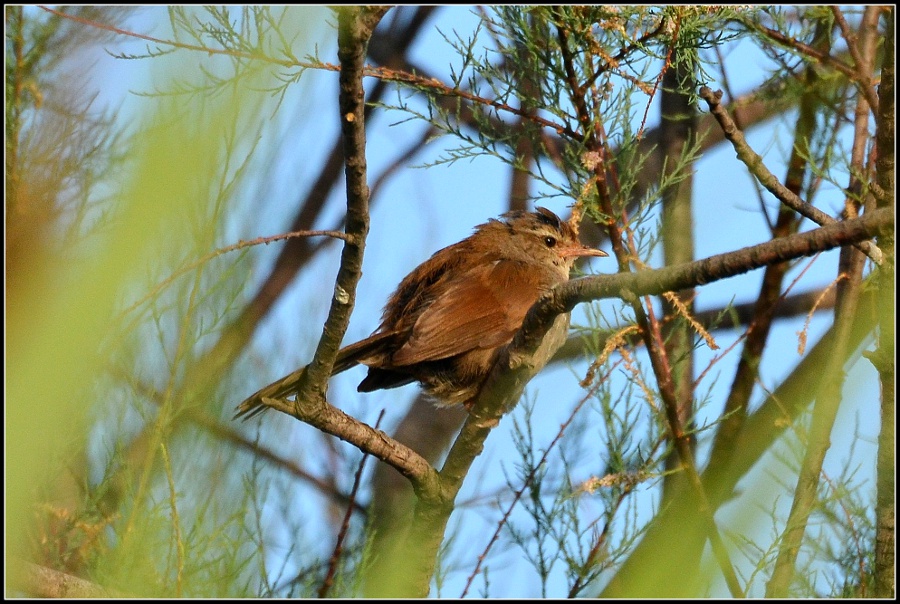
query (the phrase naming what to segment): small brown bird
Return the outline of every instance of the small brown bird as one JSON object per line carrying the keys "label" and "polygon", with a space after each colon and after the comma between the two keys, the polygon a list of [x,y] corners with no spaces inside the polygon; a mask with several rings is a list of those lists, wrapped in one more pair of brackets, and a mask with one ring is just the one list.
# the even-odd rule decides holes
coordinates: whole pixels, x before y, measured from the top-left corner
{"label": "small brown bird", "polygon": [[[443,405],[466,403],[474,397],[502,349],[511,342],[529,310],[541,296],[558,284],[566,281],[576,258],[586,256],[607,256],[606,252],[581,245],[572,227],[546,208],[538,207],[535,212],[512,211],[477,227],[470,237],[438,251],[403,279],[384,307],[381,325],[371,336],[339,351],[332,374],[337,374],[357,364],[367,365],[368,373],[358,387],[359,393],[398,387],[418,380],[427,394]],[[239,405],[235,417],[249,418],[268,408],[262,401],[266,398],[284,398],[296,392],[304,367],[257,392]]]}

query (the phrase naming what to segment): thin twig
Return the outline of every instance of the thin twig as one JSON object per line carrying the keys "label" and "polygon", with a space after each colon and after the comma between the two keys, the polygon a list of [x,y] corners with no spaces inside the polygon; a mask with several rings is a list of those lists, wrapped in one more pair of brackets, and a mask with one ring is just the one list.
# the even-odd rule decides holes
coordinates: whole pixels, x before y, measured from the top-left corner
{"label": "thin twig", "polygon": [[215,258],[224,254],[244,248],[262,244],[266,245],[276,241],[297,237],[306,237],[325,236],[350,241],[351,236],[343,232],[330,230],[303,230],[266,237],[260,237],[250,240],[240,240],[236,243],[210,252],[199,259],[177,270],[164,280],[159,283],[144,296],[121,312],[120,319],[157,295],[179,277],[201,266]]}
{"label": "thin twig", "polygon": [[607,59],[602,66],[595,70],[593,74],[585,81],[583,86],[585,89],[590,86],[604,73],[614,68],[630,54],[634,51],[640,49],[646,42],[662,33],[667,23],[666,18],[661,18],[657,27],[651,31],[647,32],[629,46],[624,48],[617,54]]}
{"label": "thin twig", "polygon": [[852,80],[856,80],[857,74],[852,67],[843,61],[827,53],[814,48],[792,37],[786,35],[778,31],[760,24],[754,23],[748,25],[782,45],[800,52],[805,55],[816,60],[824,65],[830,66],[843,74]]}
{"label": "thin twig", "polygon": [[515,492],[513,497],[489,541],[478,557],[476,564],[469,576],[459,598],[465,598],[475,578],[479,573],[482,565],[493,546],[498,541],[502,529],[506,524],[516,505],[523,495],[526,489],[530,487],[535,477],[546,462],[550,453],[561,439],[569,425],[574,421],[575,417],[583,406],[593,398],[600,383],[610,375],[612,368],[608,373],[590,389],[574,407],[565,422],[561,424],[557,434],[545,449],[541,458],[531,469],[520,488]]}
{"label": "thin twig", "polygon": [[164,464],[164,472],[166,476],[169,490],[169,500],[171,511],[173,530],[173,539],[175,543],[176,561],[175,597],[182,597],[183,593],[183,578],[185,558],[185,549],[181,531],[181,525],[177,509],[177,492],[170,460],[165,443],[160,443],[161,456]]}
{"label": "thin twig", "polygon": [[[368,453],[364,453],[354,478],[354,482],[350,494],[350,505],[347,507],[336,542],[333,552],[329,560],[328,570],[318,593],[318,598],[325,598],[333,584],[333,579],[343,551],[343,544],[347,534],[354,507],[356,503],[356,498],[361,481],[362,474],[368,457]],[[376,421],[374,428],[378,430],[386,411],[382,409]]]}
{"label": "thin twig", "polygon": [[[819,225],[825,225],[837,222],[835,219],[803,200],[783,185],[766,167],[762,159],[747,143],[742,133],[736,126],[720,103],[722,91],[713,92],[710,88],[703,86],[700,91],[700,96],[708,103],[710,110],[719,122],[727,139],[732,143],[738,156],[762,185],[784,204]],[[863,241],[854,245],[880,266],[883,260],[883,252],[872,241]]]}
{"label": "thin twig", "polygon": [[151,42],[164,46],[169,46],[180,49],[197,51],[210,55],[220,55],[251,60],[259,60],[276,64],[287,67],[316,68],[317,64],[293,60],[279,59],[265,55],[184,43],[179,41],[162,39],[119,28],[114,26],[63,12],[44,6],[38,7],[54,15],[86,25],[125,36],[132,37]]}
{"label": "thin twig", "polygon": [[856,84],[869,104],[873,114],[877,114],[879,103],[877,94],[872,84],[871,69],[871,61],[866,59],[861,53],[858,43],[858,36],[849,25],[839,7],[831,6],[832,12],[844,38],[851,56],[854,62],[856,69],[851,78]]}
{"label": "thin twig", "polygon": [[[670,365],[664,348],[654,335],[658,335],[658,325],[648,316],[634,291],[622,292],[624,300],[632,307],[646,345],[660,393],[665,403],[666,413],[673,444],[700,502],[700,510],[706,520],[708,536],[721,569],[731,592],[736,597],[743,593],[738,583],[726,550],[722,544],[695,465],[688,436],[681,425]],[[586,146],[597,151],[604,150],[601,119],[592,119],[575,74],[574,61],[568,48],[567,34],[562,27],[557,29],[568,82],[570,87],[569,93],[582,126],[589,134]],[[607,227],[620,272],[617,277],[636,276],[629,268],[629,257],[635,255],[629,253],[623,240],[621,228],[617,225],[605,173],[605,168],[598,162],[594,169],[594,178],[600,209],[609,217]],[[524,324],[513,343],[513,348],[522,334],[527,333],[527,328]]]}
{"label": "thin twig", "polygon": [[[568,125],[558,123],[538,115],[531,115],[526,111],[500,101],[478,96],[460,89],[448,86],[436,78],[424,78],[415,74],[384,67],[376,67],[367,65],[361,67],[363,76],[376,78],[386,81],[404,83],[413,86],[433,90],[436,94],[459,97],[476,103],[493,107],[523,118],[562,134],[573,140],[580,140],[580,133],[571,129]],[[266,62],[286,67],[341,72],[341,65],[324,62],[312,62],[293,59],[280,59],[272,56],[184,43],[152,37],[68,14],[41,5],[43,10],[80,23],[124,35],[180,49]]]}

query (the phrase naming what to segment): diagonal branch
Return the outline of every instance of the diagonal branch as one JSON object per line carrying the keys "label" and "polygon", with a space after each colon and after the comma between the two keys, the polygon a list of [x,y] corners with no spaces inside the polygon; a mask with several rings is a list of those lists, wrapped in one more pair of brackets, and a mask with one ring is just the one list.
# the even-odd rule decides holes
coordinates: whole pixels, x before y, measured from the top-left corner
{"label": "diagonal branch", "polygon": [[325,401],[313,401],[305,400],[296,402],[283,399],[265,399],[266,404],[274,409],[287,414],[325,433],[333,435],[367,453],[392,466],[408,479],[417,492],[431,493],[437,491],[438,474],[431,465],[415,451],[392,438],[380,430],[375,429],[345,413]]}
{"label": "diagonal branch", "polygon": [[[765,166],[761,157],[750,148],[743,135],[720,104],[722,92],[712,90],[705,86],[700,89],[700,95],[709,105],[711,111],[719,122],[727,138],[733,145],[738,156],[762,185],[774,195],[778,200],[819,225],[824,225],[836,222],[834,218],[803,200],[782,184]],[[871,241],[856,242],[857,247],[877,264],[881,264],[883,257],[881,250]]]}
{"label": "diagonal branch", "polygon": [[851,66],[841,59],[821,50],[812,47],[794,38],[776,30],[757,23],[748,23],[747,25],[778,43],[786,47],[796,51],[836,70],[855,81],[857,74]]}
{"label": "diagonal branch", "polygon": [[851,77],[863,94],[870,107],[871,112],[877,115],[879,103],[878,96],[872,83],[871,61],[864,57],[858,43],[859,37],[850,26],[840,8],[836,6],[830,6],[832,12],[844,38],[857,71]]}

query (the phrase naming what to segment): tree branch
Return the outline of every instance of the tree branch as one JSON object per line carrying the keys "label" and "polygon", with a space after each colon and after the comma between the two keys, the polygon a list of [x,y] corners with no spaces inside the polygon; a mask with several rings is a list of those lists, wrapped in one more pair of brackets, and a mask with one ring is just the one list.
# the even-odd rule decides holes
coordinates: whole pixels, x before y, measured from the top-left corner
{"label": "tree branch", "polygon": [[[859,297],[863,285],[859,274],[852,280],[843,297],[838,300],[834,329],[836,335],[831,357],[823,370],[823,378],[815,389],[816,402],[814,406],[806,451],[801,467],[791,509],[785,527],[774,569],[766,590],[766,597],[787,598],[795,569],[795,565],[809,517],[813,510],[818,497],[817,491],[825,456],[831,444],[830,437],[842,398],[842,388],[844,381],[844,359],[849,350],[848,343],[851,338],[853,320],[857,313]],[[863,266],[858,266],[860,274]]]}
{"label": "tree branch", "polygon": [[872,83],[872,75],[869,61],[864,57],[858,44],[858,37],[849,25],[840,8],[836,6],[830,6],[832,12],[844,38],[856,69],[850,77],[859,89],[868,103],[873,114],[877,114],[879,103],[878,96]]}
{"label": "tree branch", "polygon": [[857,75],[851,66],[842,60],[836,57],[812,47],[796,39],[771,28],[755,23],[749,23],[748,26],[767,36],[781,45],[794,50],[825,65],[833,68],[854,81]]}
{"label": "tree branch", "polygon": [[[740,274],[775,263],[811,255],[845,245],[849,245],[883,233],[893,233],[894,215],[892,209],[884,208],[866,214],[857,219],[837,222],[809,231],[685,264],[631,274],[602,275],[580,278],[557,287],[540,305],[559,306],[562,312],[570,310],[576,304],[592,300],[621,296],[630,293],[636,295],[654,295],[700,285]],[[541,319],[545,311],[534,308],[526,318],[525,325],[548,322],[550,315]]]}
{"label": "tree branch", "polygon": [[281,399],[265,399],[267,406],[287,414],[325,433],[333,435],[367,453],[394,467],[410,481],[416,491],[433,491],[437,480],[437,473],[431,465],[416,452],[392,438],[380,430],[376,430],[324,401],[313,403],[307,400],[297,402]]}
{"label": "tree branch", "polygon": [[[889,253],[878,292],[878,309],[879,336],[876,352],[870,358],[878,371],[881,388],[881,428],[878,441],[876,480],[877,491],[876,498],[875,585],[874,597],[891,598],[895,596],[895,558],[896,536],[895,520],[896,494],[896,450],[895,431],[896,415],[895,396],[896,368],[895,345],[896,325],[895,321],[896,297],[895,235],[891,231],[878,241]],[[895,101],[895,15],[893,7],[886,10],[885,37],[879,90],[880,102],[876,125],[876,182],[885,195],[878,200],[878,206],[893,212],[895,204],[896,169],[895,165],[896,125]]]}
{"label": "tree branch", "polygon": [[18,588],[37,598],[82,599],[128,598],[130,596],[98,585],[75,576],[29,562],[20,562],[18,570]]}
{"label": "tree branch", "polygon": [[339,102],[343,142],[347,201],[346,232],[353,239],[345,243],[330,309],[319,344],[298,388],[304,395],[297,398],[314,398],[323,402],[328,381],[355,302],[355,290],[360,277],[365,243],[369,225],[368,209],[369,193],[366,168],[365,95],[362,83],[367,44],[374,28],[387,11],[387,7],[371,8],[338,8],[338,54],[341,65],[339,81]]}
{"label": "tree branch", "polygon": [[[837,221],[832,217],[804,201],[783,185],[766,167],[761,157],[750,148],[743,135],[720,104],[722,91],[714,92],[704,85],[700,90],[700,95],[709,105],[711,111],[719,122],[727,138],[733,145],[738,156],[760,183],[778,199],[787,206],[820,225],[830,224]],[[871,241],[857,242],[857,247],[877,264],[881,264],[883,257],[881,250]]]}

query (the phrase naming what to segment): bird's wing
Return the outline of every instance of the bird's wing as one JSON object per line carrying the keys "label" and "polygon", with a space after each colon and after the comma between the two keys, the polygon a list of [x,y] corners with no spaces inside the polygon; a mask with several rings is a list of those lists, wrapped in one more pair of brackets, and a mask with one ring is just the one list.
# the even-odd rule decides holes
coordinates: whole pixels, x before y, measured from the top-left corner
{"label": "bird's wing", "polygon": [[392,366],[402,366],[443,359],[475,349],[494,348],[508,343],[516,333],[529,309],[549,287],[530,277],[528,267],[513,261],[499,261],[476,267],[448,283],[444,291],[435,293],[435,300],[418,317],[406,342],[391,358]]}

